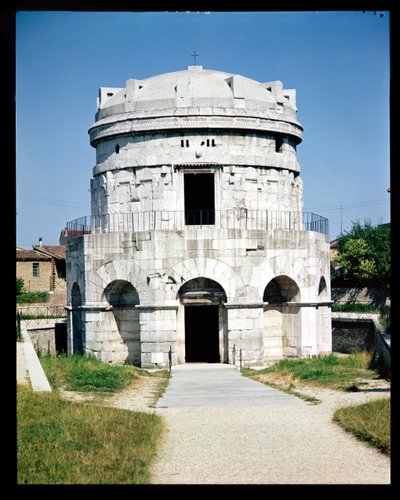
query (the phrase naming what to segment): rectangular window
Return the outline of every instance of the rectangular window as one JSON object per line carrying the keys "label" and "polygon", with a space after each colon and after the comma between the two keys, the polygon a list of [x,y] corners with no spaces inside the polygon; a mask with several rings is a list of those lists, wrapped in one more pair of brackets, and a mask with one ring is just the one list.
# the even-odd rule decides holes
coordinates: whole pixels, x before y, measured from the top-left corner
{"label": "rectangular window", "polygon": [[275,151],[280,153],[281,152],[282,152],[283,141],[283,137],[278,135],[277,135],[275,139]]}
{"label": "rectangular window", "polygon": [[33,263],[32,264],[32,276],[35,277],[40,277],[40,264],[36,262],[35,262]]}
{"label": "rectangular window", "polygon": [[210,173],[188,174],[190,173],[184,175],[184,188],[185,210],[185,219],[186,225],[215,225],[215,205],[214,182],[214,174]]}

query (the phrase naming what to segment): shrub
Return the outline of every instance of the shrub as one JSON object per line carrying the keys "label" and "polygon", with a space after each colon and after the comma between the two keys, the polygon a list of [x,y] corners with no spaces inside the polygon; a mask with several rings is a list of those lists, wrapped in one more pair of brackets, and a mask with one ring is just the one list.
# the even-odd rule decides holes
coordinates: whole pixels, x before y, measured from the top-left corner
{"label": "shrub", "polygon": [[19,277],[17,277],[16,280],[16,296],[18,297],[23,291],[24,286],[24,282],[23,278]]}
{"label": "shrub", "polygon": [[37,291],[33,292],[22,292],[19,296],[18,294],[16,300],[17,304],[32,303],[44,303],[48,301],[48,293],[43,291]]}
{"label": "shrub", "polygon": [[334,302],[331,308],[332,312],[353,312],[374,313],[378,314],[381,312],[379,308],[371,304],[360,303],[352,302],[342,303]]}

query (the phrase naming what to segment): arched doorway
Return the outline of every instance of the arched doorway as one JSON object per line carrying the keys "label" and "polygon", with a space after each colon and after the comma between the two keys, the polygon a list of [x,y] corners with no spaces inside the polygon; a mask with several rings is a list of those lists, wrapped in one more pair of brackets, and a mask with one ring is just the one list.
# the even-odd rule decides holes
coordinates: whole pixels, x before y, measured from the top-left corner
{"label": "arched doorway", "polygon": [[115,358],[118,362],[131,364],[140,366],[140,355],[141,351],[140,340],[140,331],[139,312],[135,307],[139,302],[139,297],[137,292],[133,285],[129,282],[124,280],[115,280],[104,289],[103,300],[112,306],[112,310],[108,313],[107,321],[108,339],[112,344],[111,348],[115,353]]}
{"label": "arched doorway", "polygon": [[295,281],[283,274],[272,279],[267,285],[264,291],[263,297],[264,307],[264,361],[280,359],[286,357],[297,356],[301,345],[301,331],[300,308],[295,302],[300,302],[300,291]]}
{"label": "arched doorway", "polygon": [[72,319],[72,333],[73,337],[72,348],[73,354],[78,354],[83,355],[84,351],[83,341],[82,320],[82,312],[80,307],[82,306],[82,299],[80,289],[78,283],[75,282],[72,287],[71,292]]}
{"label": "arched doorway", "polygon": [[227,340],[226,331],[226,313],[224,305],[227,299],[224,289],[216,282],[208,278],[200,277],[189,281],[180,288],[178,295],[181,305],[178,320],[178,362],[195,362],[218,363],[225,361],[227,351],[226,344]]}

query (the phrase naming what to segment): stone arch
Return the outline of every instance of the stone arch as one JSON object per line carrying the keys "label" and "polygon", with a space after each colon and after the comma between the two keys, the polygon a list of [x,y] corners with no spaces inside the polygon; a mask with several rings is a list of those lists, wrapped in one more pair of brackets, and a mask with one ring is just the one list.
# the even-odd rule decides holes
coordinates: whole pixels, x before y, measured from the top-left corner
{"label": "stone arch", "polygon": [[173,275],[177,283],[184,283],[196,278],[203,277],[215,281],[223,288],[226,294],[228,302],[234,302],[237,295],[237,289],[245,289],[245,284],[236,271],[231,267],[220,260],[208,258],[191,258],[180,262],[172,267]]}
{"label": "stone arch", "polygon": [[82,300],[82,295],[78,283],[74,282],[71,289],[71,296],[72,318],[72,335],[73,343],[72,350],[74,354],[78,354],[83,355],[84,351],[83,333],[82,310],[81,312]]}
{"label": "stone arch", "polygon": [[202,362],[227,362],[228,348],[226,310],[223,304],[227,302],[227,295],[224,289],[217,281],[200,275],[187,281],[180,286],[176,296],[179,301],[177,322],[178,356],[178,363],[197,361]]}
{"label": "stone arch", "polygon": [[264,308],[264,360],[269,361],[286,357],[297,356],[301,346],[301,327],[300,306],[295,303],[300,303],[300,288],[294,280],[286,275],[279,275],[269,281],[264,290],[263,296]]}
{"label": "stone arch", "polygon": [[318,296],[319,300],[327,300],[328,296],[328,290],[326,281],[324,277],[325,276],[321,276],[319,283],[318,292]]}
{"label": "stone arch", "polygon": [[291,278],[285,275],[279,275],[271,280],[267,285],[264,290],[263,298],[263,302],[273,303],[296,302],[300,302],[300,290],[296,282]]}
{"label": "stone arch", "polygon": [[250,282],[253,287],[258,290],[258,295],[265,287],[265,283],[279,276],[286,276],[295,282],[301,291],[301,296],[302,300],[312,300],[310,295],[315,293],[315,283],[314,278],[310,273],[308,269],[300,259],[291,259],[284,255],[278,255],[265,260],[258,266],[254,268]]}
{"label": "stone arch", "polygon": [[127,363],[140,366],[141,351],[140,338],[140,324],[139,311],[135,306],[140,303],[138,293],[135,287],[129,281],[118,279],[109,283],[104,290],[102,297],[102,303],[110,305],[112,309],[108,311],[104,311],[103,316],[105,320],[105,327],[108,334],[108,340],[111,350],[115,352],[113,358],[116,362],[123,363]]}
{"label": "stone arch", "polygon": [[227,301],[227,296],[225,291],[219,283],[209,278],[203,277],[196,278],[193,278],[183,284],[179,289],[176,296],[182,301],[189,300],[196,300],[199,302],[205,302],[216,305]]}
{"label": "stone arch", "polygon": [[96,271],[97,276],[96,283],[92,283],[92,288],[97,291],[95,292],[97,296],[92,298],[93,301],[100,301],[104,302],[105,299],[103,295],[105,290],[110,283],[118,281],[125,281],[134,284],[134,288],[140,292],[146,289],[146,275],[144,271],[131,260],[122,260],[116,259],[103,265]]}

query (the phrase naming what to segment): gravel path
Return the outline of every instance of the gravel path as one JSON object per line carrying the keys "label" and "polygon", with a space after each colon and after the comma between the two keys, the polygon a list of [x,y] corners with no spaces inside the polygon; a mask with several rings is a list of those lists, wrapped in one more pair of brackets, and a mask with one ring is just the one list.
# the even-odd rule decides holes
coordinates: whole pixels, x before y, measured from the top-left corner
{"label": "gravel path", "polygon": [[[332,422],[332,414],[339,407],[362,403],[375,398],[390,397],[390,383],[379,381],[364,391],[344,393],[331,390],[297,386],[296,390],[318,398],[323,402],[314,405],[272,389],[264,385],[242,377],[238,371],[229,371],[229,365],[215,365],[217,371],[209,376],[210,380],[219,380],[224,386],[223,394],[215,384],[207,387],[199,378],[199,372],[190,372],[190,365],[181,365],[185,375],[177,386],[176,370],[164,397],[159,400],[157,409],[149,408],[157,380],[152,378],[142,379],[140,383],[103,400],[102,404],[128,410],[154,412],[164,417],[168,430],[160,446],[157,459],[152,469],[152,484],[386,484],[390,484],[390,458],[358,440]],[[83,394],[64,392],[64,396],[73,399],[92,399]],[[226,370],[228,379],[220,376]],[[205,392],[209,394],[208,399],[203,397]]]}
{"label": "gravel path", "polygon": [[[303,392],[308,392],[323,401],[318,406],[294,398],[301,403],[290,405],[280,403],[279,398],[264,404],[244,405],[239,401],[229,405],[212,405],[158,408],[156,412],[165,418],[169,430],[159,451],[158,460],[153,467],[152,484],[390,484],[390,461],[388,457],[356,439],[332,422],[332,414],[337,407],[360,403],[378,397],[389,395],[388,387],[379,387],[369,391],[352,393],[340,393],[336,391],[296,388]],[[174,376],[165,395],[174,390]],[[238,383],[242,377],[237,371]]]}

